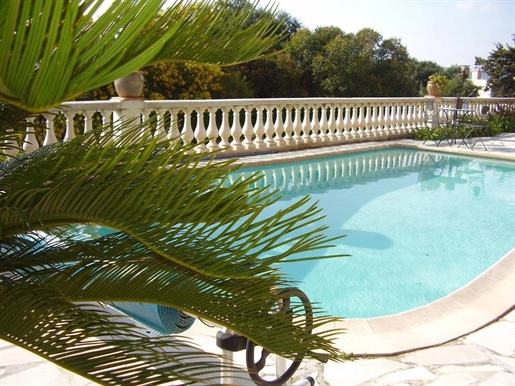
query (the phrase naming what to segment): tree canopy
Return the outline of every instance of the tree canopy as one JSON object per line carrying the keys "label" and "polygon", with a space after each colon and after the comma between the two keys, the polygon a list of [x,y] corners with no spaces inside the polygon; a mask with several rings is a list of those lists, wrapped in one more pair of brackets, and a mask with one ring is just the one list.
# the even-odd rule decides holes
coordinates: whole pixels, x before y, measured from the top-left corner
{"label": "tree canopy", "polygon": [[321,27],[312,32],[304,30],[294,36],[289,46],[289,52],[297,63],[305,72],[306,82],[312,96],[354,97],[359,96],[407,96],[412,94],[415,87],[411,76],[409,56],[405,47],[401,45],[399,39],[385,39],[377,32],[369,28],[361,30],[357,34],[345,33],[336,27]]}
{"label": "tree canopy", "polygon": [[[515,46],[505,45],[497,43],[495,48],[487,58],[476,57],[476,65],[479,65],[490,77],[487,81],[487,89],[493,91],[495,96],[504,97],[515,97]],[[513,40],[515,43],[515,34]]]}

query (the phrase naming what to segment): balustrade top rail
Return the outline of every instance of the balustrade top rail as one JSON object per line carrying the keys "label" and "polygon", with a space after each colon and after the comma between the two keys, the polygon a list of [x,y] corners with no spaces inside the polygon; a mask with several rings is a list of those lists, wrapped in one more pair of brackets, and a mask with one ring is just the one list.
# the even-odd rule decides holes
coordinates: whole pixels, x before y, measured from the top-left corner
{"label": "balustrade top rail", "polygon": [[[41,146],[73,138],[78,132],[89,131],[95,127],[124,118],[137,118],[151,121],[156,134],[165,136],[171,141],[200,144],[195,149],[200,152],[220,150],[229,155],[242,155],[262,152],[279,151],[365,141],[380,141],[390,139],[411,137],[416,130],[424,126],[424,110],[430,100],[434,107],[454,107],[456,98],[444,98],[420,97],[416,98],[296,98],[262,99],[198,100],[150,100],[115,98],[105,101],[80,101],[68,102],[46,114],[41,121],[45,129],[39,140],[32,130],[27,132],[23,148],[27,152],[33,151]],[[515,105],[515,98],[462,98],[463,102],[476,111],[487,104],[494,112],[497,108]],[[63,135],[56,134],[56,115],[61,117]],[[78,115],[82,118],[73,124]]]}

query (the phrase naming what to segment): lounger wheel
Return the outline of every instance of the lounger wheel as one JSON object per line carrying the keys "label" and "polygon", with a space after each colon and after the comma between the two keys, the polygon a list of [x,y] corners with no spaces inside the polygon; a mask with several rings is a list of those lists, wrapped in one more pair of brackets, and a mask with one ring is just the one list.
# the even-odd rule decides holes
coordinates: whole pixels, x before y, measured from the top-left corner
{"label": "lounger wheel", "polygon": [[[265,366],[267,357],[272,353],[262,347],[259,360],[255,361],[255,343],[247,339],[246,350],[246,362],[249,375],[256,385],[263,386],[280,386],[287,382],[293,375],[299,367],[305,355],[299,355],[283,373],[275,379],[270,380],[262,378],[259,373]],[[281,300],[278,305],[277,312],[288,314],[293,316],[292,307],[292,299],[298,299],[295,303],[301,302],[304,313],[302,316],[305,324],[308,328],[308,332],[312,332],[313,320],[312,306],[306,294],[297,288],[286,288],[281,290],[277,293],[282,296]]]}

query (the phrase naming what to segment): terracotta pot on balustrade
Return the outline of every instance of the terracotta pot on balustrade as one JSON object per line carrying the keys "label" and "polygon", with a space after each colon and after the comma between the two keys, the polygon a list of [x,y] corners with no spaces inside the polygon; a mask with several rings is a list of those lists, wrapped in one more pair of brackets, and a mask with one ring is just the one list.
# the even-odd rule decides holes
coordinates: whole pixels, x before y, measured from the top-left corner
{"label": "terracotta pot on balustrade", "polygon": [[143,71],[136,71],[126,76],[118,79],[114,80],[114,86],[119,97],[124,98],[139,98],[141,93],[143,89],[144,82]]}
{"label": "terracotta pot on balustrade", "polygon": [[430,81],[428,81],[427,86],[427,91],[429,96],[440,97],[441,97],[441,91],[439,87],[434,83]]}

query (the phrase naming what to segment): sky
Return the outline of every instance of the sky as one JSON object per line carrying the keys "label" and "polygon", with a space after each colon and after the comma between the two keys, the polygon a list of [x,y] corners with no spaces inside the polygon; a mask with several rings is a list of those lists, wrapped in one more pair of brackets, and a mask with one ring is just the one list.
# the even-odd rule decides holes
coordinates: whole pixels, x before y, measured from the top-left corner
{"label": "sky", "polygon": [[[514,45],[513,36],[515,32],[515,0],[471,0],[463,1],[441,0],[272,0],[279,9],[287,12],[312,31],[317,27],[336,26],[346,33],[355,33],[364,28],[371,28],[382,35],[383,39],[398,38],[407,49],[410,56],[420,61],[424,60],[433,61],[442,66],[447,67],[453,65],[474,65],[476,56],[486,58],[496,47],[496,43]],[[261,0],[259,5],[266,6],[269,1]]]}

